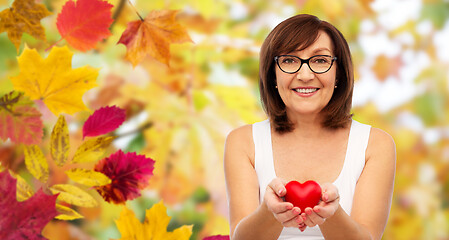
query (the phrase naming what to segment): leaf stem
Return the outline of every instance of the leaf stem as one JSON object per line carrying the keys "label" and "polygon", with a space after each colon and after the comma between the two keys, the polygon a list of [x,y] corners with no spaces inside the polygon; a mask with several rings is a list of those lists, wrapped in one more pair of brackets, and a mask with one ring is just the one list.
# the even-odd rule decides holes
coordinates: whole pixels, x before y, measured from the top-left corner
{"label": "leaf stem", "polygon": [[[120,0],[120,1],[112,17],[114,21],[111,25],[109,29],[111,30],[123,11],[125,3],[126,3],[126,0]],[[105,38],[104,40],[106,40]]]}
{"label": "leaf stem", "polygon": [[47,48],[45,49],[45,53],[46,52],[51,49],[51,48],[55,46],[65,38],[61,38],[61,39],[57,41],[53,44]]}
{"label": "leaf stem", "polygon": [[152,122],[148,122],[138,128],[118,135],[116,135],[116,139],[130,135],[137,133],[138,133],[147,129],[148,128],[152,127],[153,123]]}
{"label": "leaf stem", "polygon": [[128,0],[129,3],[132,7],[142,22],[144,21],[144,17],[143,19],[142,17],[134,6],[131,2],[132,1]]}

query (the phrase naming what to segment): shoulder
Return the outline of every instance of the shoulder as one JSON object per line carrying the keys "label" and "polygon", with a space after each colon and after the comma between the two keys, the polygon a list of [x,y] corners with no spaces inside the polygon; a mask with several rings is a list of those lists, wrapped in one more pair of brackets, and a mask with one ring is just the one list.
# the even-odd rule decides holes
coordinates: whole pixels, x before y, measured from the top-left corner
{"label": "shoulder", "polygon": [[396,155],[396,148],[395,143],[392,137],[386,132],[378,128],[371,127],[370,136],[369,135],[368,145],[366,150],[366,154],[367,160],[374,158],[378,158],[378,156],[382,156],[383,161],[395,161]]}
{"label": "shoulder", "polygon": [[244,141],[252,140],[252,126],[253,125],[249,124],[234,129],[227,135],[226,142],[233,141],[245,140]]}
{"label": "shoulder", "polygon": [[248,124],[240,127],[233,130],[227,135],[225,145],[225,154],[243,154],[247,156],[253,164],[254,154],[254,144],[252,134],[252,125]]}

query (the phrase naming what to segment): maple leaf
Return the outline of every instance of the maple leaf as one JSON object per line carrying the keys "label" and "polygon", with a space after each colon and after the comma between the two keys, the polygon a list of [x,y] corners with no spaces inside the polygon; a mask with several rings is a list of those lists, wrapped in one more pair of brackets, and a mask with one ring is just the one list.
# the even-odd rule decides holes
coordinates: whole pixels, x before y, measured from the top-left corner
{"label": "maple leaf", "polygon": [[120,126],[125,120],[126,115],[124,109],[119,108],[115,106],[107,106],[99,109],[94,112],[86,121],[83,126],[83,138],[87,136],[96,136],[100,135],[105,134],[114,130]]}
{"label": "maple leaf", "polygon": [[117,44],[123,43],[127,48],[127,52],[125,58],[132,63],[134,67],[140,63],[144,58],[148,54],[159,61],[168,65],[170,57],[169,47],[171,43],[177,43],[190,42],[192,41],[184,28],[176,21],[175,16],[178,11],[168,10],[163,10],[159,11],[152,11],[144,20],[140,20],[129,22],[127,28],[123,33]]}
{"label": "maple leaf", "polygon": [[15,90],[22,91],[33,100],[42,100],[46,105],[56,116],[63,112],[70,114],[87,109],[82,100],[84,92],[96,86],[96,79],[98,75],[98,69],[94,69],[86,66],[75,69],[71,69],[71,59],[73,54],[66,46],[61,48],[54,46],[46,59],[42,59],[35,49],[26,48],[18,59],[20,70],[19,75],[11,78]]}
{"label": "maple leaf", "polygon": [[111,16],[111,10],[113,6],[106,1],[98,0],[79,0],[76,2],[69,0],[63,7],[57,18],[57,22],[56,24],[62,38],[66,40],[71,46],[81,51],[86,51],[95,47],[96,43],[111,35],[109,28],[113,20]]}
{"label": "maple leaf", "polygon": [[154,205],[148,210],[147,208],[145,219],[143,224],[136,218],[134,212],[125,207],[122,211],[119,219],[115,221],[118,229],[121,234],[121,239],[126,240],[130,239],[137,240],[188,240],[192,233],[192,225],[187,226],[183,226],[174,230],[173,232],[167,232],[167,227],[171,218],[166,214],[166,208],[162,201]]}
{"label": "maple leaf", "polygon": [[34,37],[38,39],[45,40],[45,35],[44,28],[40,25],[40,20],[45,17],[51,15],[51,11],[50,13],[43,4],[36,4],[34,0],[15,0],[13,3],[11,8],[4,9],[0,14],[0,33],[5,31],[8,33],[8,37],[17,49],[17,53],[19,50],[21,39],[23,33],[27,33]]}
{"label": "maple leaf", "polygon": [[32,102],[23,97],[23,93],[19,93],[14,91],[5,95],[0,98],[0,138],[5,140],[9,138],[13,143],[38,144],[41,142],[43,134],[43,125],[40,112],[38,110],[31,106]]}
{"label": "maple leaf", "polygon": [[108,157],[101,160],[97,163],[94,169],[96,171],[101,172],[111,179],[111,183],[103,186],[96,187],[97,190],[107,202],[112,202],[118,204],[135,198],[140,196],[140,190],[146,187],[149,179],[153,174],[154,162],[151,158],[147,158],[143,155],[138,155],[134,152],[124,154],[120,149],[116,153],[112,154]]}
{"label": "maple leaf", "polygon": [[41,234],[42,230],[48,222],[54,218],[58,214],[55,207],[57,195],[45,195],[41,189],[34,195],[21,203],[16,200],[16,184],[17,180],[11,177],[7,171],[2,171],[0,175],[0,239],[12,240],[15,239],[29,239],[33,240],[42,239],[46,239]]}

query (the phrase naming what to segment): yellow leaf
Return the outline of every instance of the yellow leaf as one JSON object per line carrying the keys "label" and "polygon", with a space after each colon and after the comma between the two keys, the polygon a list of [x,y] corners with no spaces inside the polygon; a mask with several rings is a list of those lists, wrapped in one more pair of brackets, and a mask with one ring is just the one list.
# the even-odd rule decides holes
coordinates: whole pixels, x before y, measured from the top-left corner
{"label": "yellow leaf", "polygon": [[188,240],[192,233],[192,225],[187,226],[183,226],[174,230],[173,232],[167,232],[167,228],[170,218],[166,213],[166,208],[162,202],[160,202],[154,205],[151,209],[147,210],[145,220],[143,224],[138,221],[133,212],[125,207],[122,211],[119,218],[116,222],[117,227],[121,234],[121,239],[123,240],[127,239],[140,240]]}
{"label": "yellow leaf", "polygon": [[75,186],[67,184],[56,184],[58,185],[53,185],[50,189],[53,194],[55,194],[59,193],[58,200],[66,202],[77,206],[86,207],[94,207],[98,205],[97,201],[90,195],[88,193],[81,189]]}
{"label": "yellow leaf", "polygon": [[107,136],[105,137],[99,137],[87,140],[78,148],[72,160],[73,163],[78,163],[93,162],[99,160],[99,158],[103,155],[105,148],[109,146],[111,142],[116,138],[112,136]]}
{"label": "yellow leaf", "polygon": [[55,207],[59,213],[62,213],[54,218],[62,220],[72,220],[77,219],[84,218],[83,216],[74,210],[68,207],[58,204],[56,204]]}
{"label": "yellow leaf", "polygon": [[0,33],[5,31],[8,33],[8,37],[15,46],[18,52],[19,50],[20,44],[23,33],[27,33],[34,37],[38,39],[45,40],[45,33],[44,29],[40,23],[40,20],[52,14],[46,8],[44,4],[36,4],[34,0],[15,0],[12,7],[3,10],[0,14]]}
{"label": "yellow leaf", "polygon": [[168,10],[164,10],[160,11],[151,11],[144,20],[139,20],[128,23],[128,27],[123,33],[118,43],[124,44],[127,48],[126,59],[129,60],[134,67],[141,62],[145,57],[148,54],[159,61],[168,65],[170,57],[170,44],[175,43],[191,42],[191,40],[185,29],[176,21],[175,17],[178,11]]}
{"label": "yellow leaf", "polygon": [[36,145],[33,145],[29,146],[25,146],[24,150],[25,158],[25,164],[29,172],[37,179],[42,182],[46,182],[49,176],[49,173],[48,164],[40,148]]}
{"label": "yellow leaf", "polygon": [[103,173],[92,170],[82,169],[72,169],[65,172],[70,179],[76,182],[84,185],[93,187],[94,186],[100,186],[109,184],[112,180],[105,175]]}
{"label": "yellow leaf", "polygon": [[82,100],[83,94],[88,90],[96,86],[96,79],[98,75],[98,69],[94,69],[86,66],[75,69],[71,69],[71,59],[73,54],[66,46],[61,48],[54,46],[46,59],[42,58],[35,49],[31,50],[26,47],[18,59],[20,70],[19,75],[11,78],[14,88],[18,91],[22,91],[33,100],[42,100],[50,110],[56,115],[58,115],[63,112],[70,114],[87,109]]}
{"label": "yellow leaf", "polygon": [[126,239],[133,239],[137,240],[141,239],[143,240],[145,236],[142,234],[144,234],[143,227],[142,223],[136,218],[134,212],[129,209],[125,207],[124,208],[120,214],[120,218],[119,219],[115,221],[118,229],[121,234],[121,239],[125,240]]}
{"label": "yellow leaf", "polygon": [[15,176],[17,180],[16,186],[17,186],[16,196],[18,201],[24,201],[33,196],[34,192],[31,186],[19,175],[15,175]]}
{"label": "yellow leaf", "polygon": [[58,166],[63,166],[67,160],[69,151],[70,144],[69,143],[69,136],[68,127],[65,119],[63,115],[60,115],[56,124],[55,125],[51,134],[51,140],[50,144],[51,154],[53,159]]}

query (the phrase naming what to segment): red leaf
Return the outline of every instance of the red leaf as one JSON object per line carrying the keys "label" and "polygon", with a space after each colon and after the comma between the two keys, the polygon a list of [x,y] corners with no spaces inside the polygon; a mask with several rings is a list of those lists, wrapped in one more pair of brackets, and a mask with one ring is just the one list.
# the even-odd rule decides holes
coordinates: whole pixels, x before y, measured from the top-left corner
{"label": "red leaf", "polygon": [[115,106],[110,106],[112,107],[107,106],[99,109],[94,112],[86,121],[83,127],[83,138],[87,136],[96,136],[100,135],[105,134],[114,130],[120,126],[125,120],[126,115],[124,109],[119,108]]}
{"label": "red leaf", "polygon": [[41,120],[41,115],[39,111],[31,106],[32,102],[24,98],[22,93],[11,92],[0,98],[0,138],[4,140],[9,138],[13,143],[38,144],[41,142],[43,134],[43,124]]}
{"label": "red leaf", "polygon": [[0,175],[0,239],[29,239],[34,240],[39,239],[46,239],[41,234],[42,230],[49,221],[50,221],[58,214],[55,205],[57,195],[45,195],[42,190],[40,190],[30,198],[22,202],[18,202],[16,199],[16,184],[17,180],[11,177],[7,171],[2,171]]}
{"label": "red leaf", "polygon": [[215,236],[210,236],[203,239],[204,240],[229,240],[230,238],[230,236],[228,235],[213,235]]}
{"label": "red leaf", "polygon": [[78,0],[76,3],[71,0],[66,2],[58,16],[57,21],[57,27],[63,39],[64,39],[73,47],[81,51],[86,51],[95,47],[96,43],[111,35],[109,28],[113,20],[111,16],[111,9],[113,6],[106,1],[96,0]]}
{"label": "red leaf", "polygon": [[111,183],[107,185],[96,187],[97,190],[107,202],[119,203],[123,203],[128,200],[131,200],[140,196],[140,190],[144,189],[148,184],[149,178],[153,175],[154,163],[155,161],[150,158],[146,158],[145,155],[138,155],[134,152],[125,154],[120,149],[116,153],[112,154],[108,157],[99,161],[95,167],[95,171],[101,172],[111,179]]}

